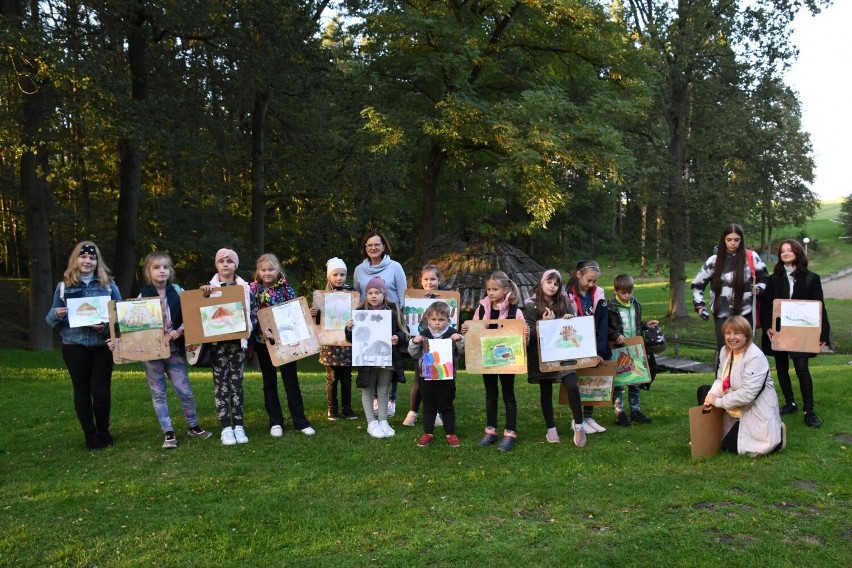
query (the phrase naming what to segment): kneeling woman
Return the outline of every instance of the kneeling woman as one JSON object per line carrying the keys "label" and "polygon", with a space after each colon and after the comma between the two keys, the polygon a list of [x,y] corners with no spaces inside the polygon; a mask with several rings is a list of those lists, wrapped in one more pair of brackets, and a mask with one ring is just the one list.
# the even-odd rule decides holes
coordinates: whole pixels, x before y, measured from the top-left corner
{"label": "kneeling woman", "polygon": [[765,455],[783,449],[787,437],[780,416],[778,399],[770,373],[769,363],[762,351],[753,343],[752,329],[748,320],[741,316],[732,316],[724,322],[721,329],[725,343],[720,352],[720,364],[716,380],[712,386],[701,386],[698,391],[698,402],[708,408],[714,406],[725,409],[728,413],[724,418],[724,436],[721,450],[751,456]]}

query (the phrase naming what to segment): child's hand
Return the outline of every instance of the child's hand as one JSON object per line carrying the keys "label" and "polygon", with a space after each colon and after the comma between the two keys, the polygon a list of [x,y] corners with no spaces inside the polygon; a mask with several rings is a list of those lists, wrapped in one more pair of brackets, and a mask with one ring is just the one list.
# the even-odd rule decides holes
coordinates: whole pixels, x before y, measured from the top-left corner
{"label": "child's hand", "polygon": [[524,333],[525,340],[528,340],[530,335],[530,329],[529,325],[525,324]]}
{"label": "child's hand", "polygon": [[416,335],[412,340],[412,343],[417,344],[421,343],[423,339],[424,338],[420,335]]}
{"label": "child's hand", "polygon": [[462,324],[461,328],[461,332],[464,334],[468,332],[469,328],[469,326],[467,322],[466,322]]}
{"label": "child's hand", "polygon": [[318,312],[317,308],[313,307],[311,307],[309,311],[310,311],[311,316],[315,318]]}
{"label": "child's hand", "polygon": [[203,292],[205,296],[209,296],[210,295],[212,290],[212,286],[208,284],[207,285],[203,285],[199,287]]}
{"label": "child's hand", "polygon": [[569,313],[566,313],[563,317],[563,319],[570,319],[574,317],[574,315]]}
{"label": "child's hand", "polygon": [[270,330],[265,330],[264,329],[263,334],[266,340],[274,340],[274,336]]}
{"label": "child's hand", "polygon": [[110,351],[114,350],[119,340],[110,338],[106,340],[106,344]]}
{"label": "child's hand", "polygon": [[92,330],[98,333],[102,332],[105,328],[106,324],[102,322],[100,323],[94,324],[89,326]]}
{"label": "child's hand", "polygon": [[551,320],[555,318],[554,312],[548,307],[546,307],[545,310],[542,315],[542,319],[545,320]]}
{"label": "child's hand", "polygon": [[618,345],[623,345],[625,342],[625,337],[622,335],[620,335],[616,338],[615,343]]}
{"label": "child's hand", "polygon": [[68,312],[68,308],[66,307],[59,307],[57,308],[56,309],[56,314],[58,318],[64,318],[66,317]]}
{"label": "child's hand", "polygon": [[659,321],[657,320],[651,320],[647,322],[647,326],[650,328],[654,328],[658,327],[659,323]]}
{"label": "child's hand", "polygon": [[350,320],[347,321],[346,325],[346,329],[351,330],[354,324],[354,321],[350,319]]}
{"label": "child's hand", "polygon": [[183,335],[183,331],[181,330],[174,330],[168,333],[168,337],[169,341],[174,341],[178,339]]}
{"label": "child's hand", "polygon": [[394,335],[393,335],[391,339],[391,342],[394,346],[398,344],[399,340],[398,336]]}
{"label": "child's hand", "polygon": [[454,334],[449,338],[453,341],[459,341],[464,338],[463,337],[461,334],[458,333]]}

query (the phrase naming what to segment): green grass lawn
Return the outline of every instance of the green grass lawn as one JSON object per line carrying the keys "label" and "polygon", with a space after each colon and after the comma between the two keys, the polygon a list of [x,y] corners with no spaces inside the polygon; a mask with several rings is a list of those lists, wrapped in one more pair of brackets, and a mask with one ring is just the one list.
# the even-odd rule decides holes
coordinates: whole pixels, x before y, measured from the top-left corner
{"label": "green grass lawn", "polygon": [[[308,414],[319,433],[310,438],[289,429],[280,440],[268,436],[259,373],[246,373],[247,446],[223,447],[217,439],[189,440],[173,392],[169,399],[181,447],[164,451],[146,382],[138,366],[117,367],[113,384],[113,429],[117,446],[100,452],[86,452],[73,409],[70,382],[58,354],[0,350],[0,394],[9,406],[3,420],[0,559],[3,566],[209,566],[213,565],[300,566],[747,566],[852,566],[852,511],[849,475],[852,458],[852,384],[847,356],[819,356],[814,368],[817,408],[826,425],[820,430],[806,429],[799,415],[788,417],[789,447],[782,453],[757,459],[725,455],[699,462],[690,459],[687,409],[695,404],[695,387],[710,380],[706,375],[661,375],[642,399],[643,410],[653,418],[653,424],[615,430],[611,408],[600,408],[596,415],[611,431],[590,436],[586,449],[576,449],[567,437],[571,417],[566,407],[557,407],[557,424],[565,438],[561,444],[546,444],[537,388],[518,378],[519,444],[510,455],[476,447],[484,422],[484,396],[480,377],[461,374],[457,402],[461,448],[452,450],[440,440],[426,449],[414,446],[422,429],[401,427],[405,404],[392,421],[398,436],[376,441],[366,434],[364,421],[325,421],[324,376],[314,361],[302,365],[301,378]],[[212,382],[208,371],[191,373],[203,426],[214,429]],[[400,386],[400,401],[408,395],[408,385]]]}

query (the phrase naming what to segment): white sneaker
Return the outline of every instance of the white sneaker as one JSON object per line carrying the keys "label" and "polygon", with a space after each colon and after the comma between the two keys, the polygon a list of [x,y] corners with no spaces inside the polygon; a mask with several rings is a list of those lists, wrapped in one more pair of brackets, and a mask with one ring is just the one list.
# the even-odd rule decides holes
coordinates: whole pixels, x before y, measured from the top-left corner
{"label": "white sneaker", "polygon": [[402,424],[408,427],[412,427],[417,423],[418,413],[413,411],[409,411],[406,416]]}
{"label": "white sneaker", "polygon": [[387,413],[388,417],[393,417],[395,414],[396,405],[396,401],[390,400],[389,399]]}
{"label": "white sneaker", "polygon": [[223,445],[236,445],[237,441],[235,437],[235,433],[233,428],[231,426],[223,428],[220,438]]}
{"label": "white sneaker", "polygon": [[387,420],[382,420],[384,421],[379,421],[379,426],[384,433],[386,437],[391,437],[395,435],[395,431],[389,424]]}
{"label": "white sneaker", "polygon": [[596,422],[593,418],[589,417],[584,419],[585,429],[587,433],[601,433],[606,432],[607,429]]}
{"label": "white sneaker", "polygon": [[316,432],[316,430],[309,426],[299,431],[308,436],[313,436]]}
{"label": "white sneaker", "polygon": [[586,433],[585,428],[582,424],[578,426],[572,423],[572,426],[574,430],[574,434],[573,441],[575,445],[580,448],[584,447],[586,444]]}
{"label": "white sneaker", "polygon": [[369,435],[375,438],[382,438],[387,437],[377,420],[373,420],[368,423],[367,431]]}
{"label": "white sneaker", "polygon": [[278,425],[275,425],[271,427],[270,431],[270,435],[273,437],[282,437],[283,435],[283,430],[282,426]]}
{"label": "white sneaker", "polygon": [[237,443],[242,444],[246,444],[249,440],[245,433],[244,427],[242,425],[238,425],[233,428],[235,438]]}
{"label": "white sneaker", "polygon": [[440,414],[437,414],[436,416],[435,423],[435,427],[443,427],[443,422]]}

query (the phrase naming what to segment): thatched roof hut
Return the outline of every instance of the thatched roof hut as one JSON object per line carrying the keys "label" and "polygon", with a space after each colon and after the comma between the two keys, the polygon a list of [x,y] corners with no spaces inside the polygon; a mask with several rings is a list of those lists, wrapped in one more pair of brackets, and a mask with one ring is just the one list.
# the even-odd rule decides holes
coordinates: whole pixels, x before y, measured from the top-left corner
{"label": "thatched roof hut", "polygon": [[[434,264],[440,268],[444,274],[446,288],[461,292],[461,310],[466,311],[473,310],[485,295],[485,280],[492,272],[500,270],[506,272],[510,279],[518,285],[522,296],[521,302],[531,296],[545,269],[519,249],[507,243],[478,237],[467,238],[459,235],[444,235],[433,241],[427,252],[428,263]],[[419,286],[419,266],[412,271],[417,288]]]}

